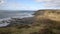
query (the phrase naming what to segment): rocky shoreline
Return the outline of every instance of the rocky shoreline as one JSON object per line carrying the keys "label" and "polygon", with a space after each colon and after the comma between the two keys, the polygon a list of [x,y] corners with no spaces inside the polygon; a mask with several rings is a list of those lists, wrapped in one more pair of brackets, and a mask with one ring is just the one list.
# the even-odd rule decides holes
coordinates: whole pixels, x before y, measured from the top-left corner
{"label": "rocky shoreline", "polygon": [[7,25],[5,26],[1,26],[3,27],[10,27],[18,25],[22,25],[20,24],[24,25],[28,25],[33,23],[33,21],[34,17],[28,17],[24,18],[11,18],[10,20],[6,21],[7,20],[4,21],[4,20],[0,22],[6,23],[5,22],[10,24]]}

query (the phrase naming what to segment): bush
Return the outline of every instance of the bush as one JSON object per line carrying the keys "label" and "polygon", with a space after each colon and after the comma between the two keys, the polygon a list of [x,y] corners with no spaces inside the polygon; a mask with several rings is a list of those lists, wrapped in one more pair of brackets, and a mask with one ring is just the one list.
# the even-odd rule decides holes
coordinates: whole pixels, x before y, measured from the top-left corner
{"label": "bush", "polygon": [[10,34],[13,33],[9,30],[11,29],[6,28],[0,28],[0,34]]}

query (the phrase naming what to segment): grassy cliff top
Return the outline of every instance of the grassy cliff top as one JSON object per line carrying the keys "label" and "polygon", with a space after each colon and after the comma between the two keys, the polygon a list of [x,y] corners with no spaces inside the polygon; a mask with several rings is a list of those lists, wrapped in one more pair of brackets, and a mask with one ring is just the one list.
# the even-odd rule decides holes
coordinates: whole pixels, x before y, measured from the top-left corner
{"label": "grassy cliff top", "polygon": [[37,13],[33,14],[39,19],[39,17],[47,18],[52,20],[59,21],[60,21],[60,10],[39,10],[35,12]]}

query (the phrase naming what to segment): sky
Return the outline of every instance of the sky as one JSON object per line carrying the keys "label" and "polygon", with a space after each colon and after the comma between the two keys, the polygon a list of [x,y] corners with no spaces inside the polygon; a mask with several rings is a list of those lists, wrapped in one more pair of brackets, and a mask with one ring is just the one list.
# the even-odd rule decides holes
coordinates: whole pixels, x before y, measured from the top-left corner
{"label": "sky", "polygon": [[60,0],[0,0],[0,10],[34,10],[47,9],[60,9]]}

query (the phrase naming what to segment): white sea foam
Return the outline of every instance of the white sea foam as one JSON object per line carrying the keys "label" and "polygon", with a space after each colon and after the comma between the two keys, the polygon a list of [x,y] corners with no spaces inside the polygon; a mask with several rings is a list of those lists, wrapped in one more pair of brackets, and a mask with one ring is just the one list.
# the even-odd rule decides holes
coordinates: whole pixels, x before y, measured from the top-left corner
{"label": "white sea foam", "polygon": [[0,19],[0,21],[9,20],[12,18],[2,18],[4,19]]}
{"label": "white sea foam", "polygon": [[35,15],[28,14],[26,15],[14,16],[11,18],[22,18],[29,17],[33,17]]}
{"label": "white sea foam", "polygon": [[[0,19],[0,25],[0,27],[5,26],[6,26],[10,23],[7,23],[7,21],[11,20],[11,18],[22,18],[29,17],[33,17],[35,15],[31,15],[33,14],[27,12],[27,13],[22,12],[22,13],[17,12],[19,13],[6,13],[8,12],[4,13],[6,12],[1,13],[0,11],[0,16],[2,13],[2,16],[0,17],[8,16],[8,17]],[[1,21],[4,21],[6,23],[2,23]]]}
{"label": "white sea foam", "polygon": [[5,23],[7,22],[0,24],[0,27],[3,27],[9,25],[11,23]]}

